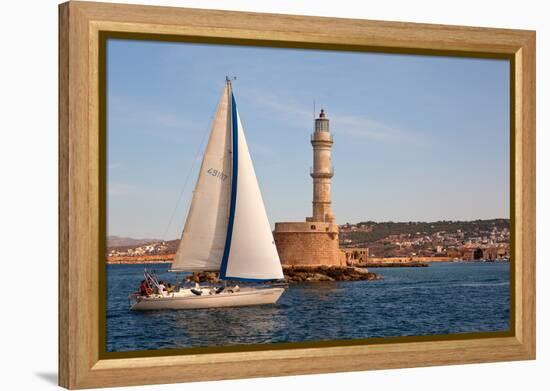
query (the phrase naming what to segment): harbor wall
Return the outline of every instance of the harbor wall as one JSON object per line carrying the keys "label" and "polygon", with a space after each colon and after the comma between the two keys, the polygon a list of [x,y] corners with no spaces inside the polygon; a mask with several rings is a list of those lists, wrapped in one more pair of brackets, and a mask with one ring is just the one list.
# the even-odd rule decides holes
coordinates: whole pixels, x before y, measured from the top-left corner
{"label": "harbor wall", "polygon": [[380,257],[368,257],[368,263],[400,263],[423,262],[449,262],[454,259],[450,257],[390,257],[386,258]]}
{"label": "harbor wall", "polygon": [[106,260],[107,264],[135,264],[158,263],[169,263],[174,260],[175,254],[159,254],[157,255],[151,255],[131,256],[133,255],[125,256],[108,256]]}

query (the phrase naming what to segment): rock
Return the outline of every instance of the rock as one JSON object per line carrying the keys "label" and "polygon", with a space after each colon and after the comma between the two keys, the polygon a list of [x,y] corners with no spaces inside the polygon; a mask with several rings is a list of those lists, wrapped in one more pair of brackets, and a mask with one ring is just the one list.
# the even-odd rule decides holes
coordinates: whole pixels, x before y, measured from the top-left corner
{"label": "rock", "polygon": [[292,283],[304,282],[335,281],[350,281],[373,280],[378,280],[382,277],[370,272],[365,268],[326,266],[320,266],[318,267],[288,267],[284,269],[285,278],[287,282]]}
{"label": "rock", "polygon": [[[292,267],[284,268],[284,272],[285,278],[288,283],[315,282],[340,281],[378,280],[382,278],[374,273],[369,272],[366,268],[347,267],[327,266],[320,266],[318,267]],[[218,273],[212,272],[196,272],[191,275],[186,277],[187,281],[202,283],[208,282],[211,283],[218,283],[220,282]]]}
{"label": "rock", "polygon": [[318,273],[314,273],[309,277],[308,277],[307,281],[334,281],[334,279],[324,274]]}

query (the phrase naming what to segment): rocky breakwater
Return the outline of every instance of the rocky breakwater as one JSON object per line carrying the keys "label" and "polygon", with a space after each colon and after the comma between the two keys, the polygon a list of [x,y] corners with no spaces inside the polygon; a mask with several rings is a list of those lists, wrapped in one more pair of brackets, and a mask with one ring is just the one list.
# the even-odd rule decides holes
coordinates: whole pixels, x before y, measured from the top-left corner
{"label": "rocky breakwater", "polygon": [[292,267],[284,267],[284,273],[286,281],[290,283],[310,282],[333,281],[352,281],[375,280],[381,279],[381,277],[374,273],[370,272],[365,268],[333,266],[303,267],[296,266]]}
{"label": "rocky breakwater", "polygon": [[[352,281],[375,280],[381,279],[380,275],[370,272],[365,268],[331,266],[303,267],[295,266],[293,267],[285,267],[283,270],[286,282],[290,283],[311,282],[334,281]],[[211,283],[218,283],[220,282],[218,273],[212,272],[197,272],[186,277],[187,281],[202,283],[208,282]]]}
{"label": "rocky breakwater", "polygon": [[428,263],[424,262],[372,262],[374,263],[369,262],[364,265],[359,266],[362,267],[372,268],[389,267],[428,267],[429,265]]}

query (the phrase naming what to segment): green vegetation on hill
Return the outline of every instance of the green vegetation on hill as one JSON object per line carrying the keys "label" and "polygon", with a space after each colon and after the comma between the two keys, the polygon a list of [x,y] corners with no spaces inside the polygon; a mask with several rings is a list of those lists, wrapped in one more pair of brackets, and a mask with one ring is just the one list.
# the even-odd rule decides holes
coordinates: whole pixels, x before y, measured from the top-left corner
{"label": "green vegetation on hill", "polygon": [[510,223],[509,219],[493,219],[489,220],[459,221],[416,222],[382,222],[366,221],[355,224],[357,227],[366,226],[368,230],[360,230],[353,232],[342,232],[341,238],[351,239],[354,243],[372,243],[392,235],[396,235],[409,234],[413,236],[426,235],[431,235],[438,232],[454,233],[459,230],[464,233],[466,237],[475,236],[477,232],[486,232],[491,230],[495,227],[499,230],[510,227]]}

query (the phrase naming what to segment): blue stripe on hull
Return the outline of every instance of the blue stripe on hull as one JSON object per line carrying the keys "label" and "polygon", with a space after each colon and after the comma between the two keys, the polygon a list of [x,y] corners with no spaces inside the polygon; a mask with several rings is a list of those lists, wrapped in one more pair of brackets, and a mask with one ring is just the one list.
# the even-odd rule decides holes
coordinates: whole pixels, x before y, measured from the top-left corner
{"label": "blue stripe on hull", "polygon": [[275,279],[271,278],[267,279],[263,279],[249,278],[238,277],[224,276],[223,279],[228,280],[236,280],[244,282],[260,282],[275,281]]}

